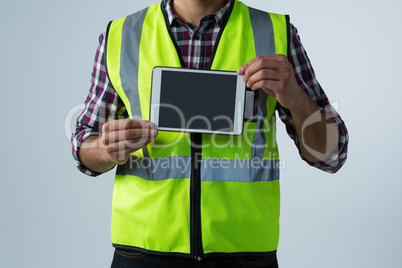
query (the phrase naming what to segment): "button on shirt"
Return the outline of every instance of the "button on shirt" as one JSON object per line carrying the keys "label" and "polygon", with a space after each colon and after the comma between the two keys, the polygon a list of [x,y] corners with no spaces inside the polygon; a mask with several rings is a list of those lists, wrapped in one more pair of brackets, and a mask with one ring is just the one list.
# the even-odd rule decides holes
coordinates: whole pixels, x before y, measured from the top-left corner
{"label": "button on shirt", "polygon": [[[128,114],[125,106],[110,82],[107,76],[105,65],[105,32],[99,36],[99,45],[95,57],[90,90],[85,102],[85,108],[77,120],[75,131],[72,136],[72,153],[79,171],[91,176],[96,176],[101,174],[90,170],[81,163],[78,155],[78,151],[83,141],[90,136],[101,136],[101,127],[106,121],[128,118]],[[170,27],[186,68],[208,69],[215,42],[226,16],[229,16],[230,5],[232,0],[216,13],[206,16],[201,20],[198,28],[183,20],[171,11],[171,0],[165,0],[161,3],[167,12]],[[342,166],[346,159],[347,155],[348,134],[345,124],[335,110],[331,106],[326,95],[317,80],[307,54],[302,45],[296,28],[290,23],[290,54],[288,58],[293,67],[296,79],[301,87],[305,91],[321,110],[325,111],[338,125],[340,133],[340,140],[337,149],[326,162],[310,163],[300,154],[307,163],[324,171],[334,173]],[[277,109],[280,119],[285,123],[287,132],[299,149],[300,144],[290,111],[277,104]]]}

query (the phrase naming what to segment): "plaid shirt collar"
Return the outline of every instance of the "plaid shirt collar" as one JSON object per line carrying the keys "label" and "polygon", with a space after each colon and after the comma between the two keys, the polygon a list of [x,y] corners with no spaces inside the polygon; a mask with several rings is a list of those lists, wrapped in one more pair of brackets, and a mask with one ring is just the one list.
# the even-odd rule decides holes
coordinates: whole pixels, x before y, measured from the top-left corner
{"label": "plaid shirt collar", "polygon": [[[217,12],[210,15],[205,16],[203,19],[211,20],[212,18],[221,26],[223,25],[223,21],[225,16],[226,15],[233,0],[229,0],[227,4],[218,11]],[[169,22],[169,25],[172,26],[172,23],[175,21],[179,22],[180,24],[187,23],[178,17],[173,11],[171,7],[173,0],[163,0],[163,4],[167,13]]]}

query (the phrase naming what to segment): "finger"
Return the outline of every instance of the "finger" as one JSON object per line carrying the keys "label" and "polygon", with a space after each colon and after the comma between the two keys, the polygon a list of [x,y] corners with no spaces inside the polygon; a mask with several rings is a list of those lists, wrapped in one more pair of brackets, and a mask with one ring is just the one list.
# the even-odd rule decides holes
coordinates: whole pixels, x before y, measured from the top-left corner
{"label": "finger", "polygon": [[141,138],[136,140],[130,141],[122,141],[107,145],[106,147],[106,151],[111,155],[113,155],[119,152],[129,151],[131,153],[136,151],[144,147],[150,143],[152,139],[153,138]]}
{"label": "finger", "polygon": [[273,54],[275,55],[270,55],[272,58],[273,59],[277,61],[283,61],[287,62],[288,60],[287,56],[286,56],[282,54]]}
{"label": "finger", "polygon": [[253,59],[245,64],[241,67],[239,69],[237,72],[239,75],[244,75],[249,67],[256,64],[261,61],[273,61],[284,62],[288,61],[287,57],[285,55],[279,54],[274,54],[276,55],[271,55],[259,56]]}
{"label": "finger", "polygon": [[144,147],[150,143],[155,137],[153,136],[143,136],[143,137],[132,140],[128,140],[125,142],[125,146],[129,148],[135,148],[139,149]]}
{"label": "finger", "polygon": [[244,81],[247,82],[249,81],[250,77],[262,70],[268,70],[279,71],[283,69],[284,67],[284,62],[273,60],[258,60],[253,64],[248,67],[243,78]]}
{"label": "finger", "polygon": [[123,119],[119,120],[113,120],[106,123],[104,125],[102,129],[103,133],[127,129],[138,128],[150,128],[152,127],[152,123],[148,121],[142,120],[126,119]]}
{"label": "finger", "polygon": [[110,145],[114,143],[124,142],[127,141],[132,143],[141,140],[153,139],[158,135],[158,131],[154,129],[146,128],[138,128],[134,129],[126,129],[122,130],[103,133],[102,138],[101,140],[104,145]]}
{"label": "finger", "polygon": [[252,90],[263,89],[265,92],[271,96],[276,97],[276,89],[278,88],[277,83],[278,85],[278,81],[268,80],[261,80],[252,85]]}
{"label": "finger", "polygon": [[126,163],[130,156],[134,151],[131,149],[124,149],[126,150],[117,151],[110,154],[109,155],[114,162],[120,165]]}
{"label": "finger", "polygon": [[137,128],[144,129],[149,129],[153,128],[153,123],[149,121],[143,120],[136,120],[132,119],[127,121],[125,129],[139,129]]}
{"label": "finger", "polygon": [[156,129],[148,128],[137,128],[135,129],[126,129],[124,132],[124,136],[126,140],[131,141],[143,138],[152,138],[156,137],[158,132],[157,131]]}
{"label": "finger", "polygon": [[276,70],[268,69],[261,69],[255,73],[248,79],[247,83],[247,87],[253,88],[252,87],[252,85],[261,80],[270,80],[277,81],[287,79],[288,75],[284,72]]}
{"label": "finger", "polygon": [[[151,122],[143,120],[123,119],[121,120],[116,120],[110,121],[104,124],[102,128],[102,142],[106,145],[112,143],[129,139],[134,139],[140,137],[144,135],[148,135],[149,130],[154,126]],[[148,129],[148,132],[144,131]]]}

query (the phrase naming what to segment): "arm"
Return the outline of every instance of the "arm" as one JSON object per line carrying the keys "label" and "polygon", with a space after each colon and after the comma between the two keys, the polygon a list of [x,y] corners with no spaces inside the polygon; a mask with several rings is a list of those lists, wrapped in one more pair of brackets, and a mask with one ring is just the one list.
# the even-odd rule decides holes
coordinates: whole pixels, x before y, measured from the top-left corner
{"label": "arm", "polygon": [[[322,120],[325,116],[297,83],[292,66],[284,55],[270,55],[255,58],[239,69],[238,73],[244,75],[244,81],[247,82],[247,86],[254,90],[261,88],[268,94],[277,98],[279,104],[290,111],[300,140],[300,149],[303,155],[308,161],[313,162],[325,161],[332,153],[336,149],[339,142],[339,131],[334,121]],[[315,116],[321,118],[318,120],[314,120],[314,124],[308,124],[310,118]]]}
{"label": "arm", "polygon": [[[279,95],[279,101],[277,107],[281,120],[285,123],[288,134],[294,141],[299,150],[301,156],[308,164],[327,172],[333,173],[337,172],[344,163],[346,159],[347,155],[348,133],[344,123],[340,117],[330,104],[328,99],[317,80],[307,54],[302,45],[296,29],[291,23],[290,25],[291,38],[288,59],[281,55],[275,55],[268,57],[273,61],[282,61],[282,71],[274,62],[273,71],[278,71],[278,77],[271,81],[272,83],[276,81],[276,85],[282,86],[294,78],[296,79],[296,83],[292,81],[294,91],[290,91],[290,96],[284,98]],[[267,56],[253,60],[238,70],[240,74],[245,74],[245,69],[252,64],[249,63],[258,64],[258,61],[264,62],[268,60]],[[264,78],[271,71],[263,67],[256,71],[262,74],[260,83]],[[295,103],[285,99],[293,99],[303,104],[294,106],[290,110],[286,108],[291,106]],[[339,140],[337,146],[334,142]],[[335,146],[335,151],[330,152]],[[335,135],[339,135],[338,140]],[[273,92],[270,94],[275,96]],[[329,154],[329,158],[325,159]],[[302,89],[302,95],[300,89]]]}
{"label": "arm", "polygon": [[85,102],[85,108],[77,120],[75,131],[72,136],[72,152],[78,169],[85,174],[92,176],[97,176],[111,169],[117,164],[124,163],[128,158],[130,153],[139,149],[146,145],[149,140],[157,135],[145,121],[127,120],[128,116],[126,109],[124,105],[108,79],[105,66],[104,40],[105,32],[99,38],[99,45],[96,53],[94,66],[92,74],[92,84],[87,98]]}
{"label": "arm", "polygon": [[300,95],[298,104],[289,109],[294,123],[297,135],[299,138],[300,144],[299,149],[306,160],[312,163],[317,163],[326,161],[338,147],[340,137],[340,133],[337,125],[333,118],[327,118],[324,112],[320,110],[317,106],[301,88],[299,90]]}

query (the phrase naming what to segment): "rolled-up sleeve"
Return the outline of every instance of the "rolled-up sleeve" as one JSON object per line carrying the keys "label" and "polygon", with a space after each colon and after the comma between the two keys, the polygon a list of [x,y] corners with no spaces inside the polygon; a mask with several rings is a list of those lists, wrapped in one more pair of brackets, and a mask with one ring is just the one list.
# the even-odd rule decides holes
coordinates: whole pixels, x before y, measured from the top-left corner
{"label": "rolled-up sleeve", "polygon": [[289,60],[293,67],[296,78],[301,87],[316,104],[319,109],[325,113],[327,119],[330,118],[337,124],[340,135],[338,146],[336,150],[331,155],[327,160],[315,163],[309,162],[302,154],[300,150],[300,142],[290,111],[278,104],[278,111],[280,118],[286,126],[286,130],[290,138],[294,140],[295,144],[299,150],[301,158],[310,165],[330,173],[335,173],[342,167],[345,162],[347,157],[348,143],[349,138],[347,129],[343,121],[340,116],[330,103],[325,93],[317,80],[312,66],[306,52],[303,47],[296,28],[290,23],[290,55],[288,56]]}
{"label": "rolled-up sleeve", "polygon": [[118,119],[122,119],[128,116],[125,107],[117,93],[114,89],[108,78],[105,65],[105,55],[104,51],[105,45],[105,32],[99,36],[99,45],[96,52],[89,93],[85,101],[85,105],[84,109],[77,119],[74,133],[73,133],[71,138],[72,148],[72,152],[77,168],[83,173],[90,176],[97,176],[102,173],[95,172],[85,167],[80,160],[78,152],[84,140],[91,136],[101,136],[101,131],[102,125],[108,121]]}

